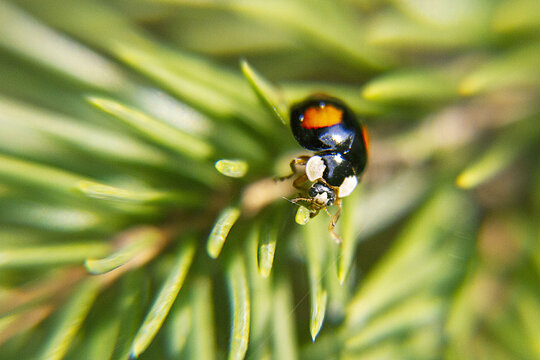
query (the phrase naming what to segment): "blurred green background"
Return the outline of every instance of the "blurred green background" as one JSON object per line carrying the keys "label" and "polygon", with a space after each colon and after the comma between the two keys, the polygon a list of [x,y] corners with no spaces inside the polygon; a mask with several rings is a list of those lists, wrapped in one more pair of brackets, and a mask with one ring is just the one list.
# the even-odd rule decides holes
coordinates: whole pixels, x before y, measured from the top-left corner
{"label": "blurred green background", "polygon": [[[500,359],[540,359],[540,4],[539,0],[151,0],[20,0],[0,2],[0,359]],[[289,159],[305,152],[295,143],[286,123],[288,107],[317,91],[342,98],[368,126],[371,142],[369,166],[358,189],[346,201],[337,230],[344,242],[337,245],[327,232],[328,218],[323,213],[302,227],[295,222],[296,207],[283,198],[295,196],[290,183],[274,183],[273,178],[287,173]]]}

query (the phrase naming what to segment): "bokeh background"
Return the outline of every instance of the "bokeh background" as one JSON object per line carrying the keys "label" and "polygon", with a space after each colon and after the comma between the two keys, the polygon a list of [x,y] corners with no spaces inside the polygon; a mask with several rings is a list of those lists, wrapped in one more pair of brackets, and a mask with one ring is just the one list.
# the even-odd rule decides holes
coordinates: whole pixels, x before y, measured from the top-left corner
{"label": "bokeh background", "polygon": [[[115,0],[1,0],[0,5],[0,359],[493,359],[540,359],[540,4],[539,0]],[[274,183],[273,178],[287,173],[289,159],[304,152],[294,141],[287,125],[288,105],[320,91],[343,99],[367,126],[371,137],[369,166],[358,189],[346,201],[337,230],[344,242],[337,245],[327,232],[328,219],[324,213],[302,226],[295,222],[296,206],[285,200],[295,196],[290,182]]]}

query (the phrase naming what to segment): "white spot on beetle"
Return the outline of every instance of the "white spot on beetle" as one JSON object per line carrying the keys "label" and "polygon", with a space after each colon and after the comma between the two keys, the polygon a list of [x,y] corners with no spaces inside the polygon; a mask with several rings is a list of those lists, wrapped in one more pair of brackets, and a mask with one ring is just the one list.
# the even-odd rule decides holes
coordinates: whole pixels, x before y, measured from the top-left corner
{"label": "white spot on beetle", "polygon": [[323,204],[321,205],[326,205],[328,201],[328,196],[326,192],[325,192],[318,194],[314,199],[316,203]]}
{"label": "white spot on beetle", "polygon": [[315,181],[321,178],[322,178],[324,171],[326,168],[326,166],[323,160],[320,156],[314,156],[310,157],[306,164],[305,170],[307,176],[310,181]]}
{"label": "white spot on beetle", "polygon": [[358,183],[358,180],[356,176],[352,175],[347,177],[346,177],[343,182],[340,186],[338,192],[338,197],[343,198],[341,197],[345,197],[349,195],[353,192],[356,187]]}

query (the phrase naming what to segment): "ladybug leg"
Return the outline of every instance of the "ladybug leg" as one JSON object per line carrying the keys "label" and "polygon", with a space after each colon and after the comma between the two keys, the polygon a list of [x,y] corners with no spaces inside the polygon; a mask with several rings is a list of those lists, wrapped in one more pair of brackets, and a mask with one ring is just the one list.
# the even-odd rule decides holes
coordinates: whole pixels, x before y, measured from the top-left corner
{"label": "ladybug leg", "polygon": [[304,198],[301,197],[297,198],[296,198],[289,201],[293,203],[296,204],[301,201],[311,202],[312,199],[308,198]]}
{"label": "ladybug leg", "polygon": [[307,155],[302,155],[298,157],[293,159],[292,159],[289,165],[291,169],[292,173],[286,176],[277,178],[277,180],[282,181],[288,179],[292,177],[298,172],[297,166],[305,166],[308,160],[311,156]]}
{"label": "ladybug leg", "polygon": [[303,184],[308,181],[307,175],[305,174],[303,174],[294,180],[293,185],[296,189],[301,190],[303,191],[304,189]]}
{"label": "ladybug leg", "polygon": [[337,234],[333,229],[330,229],[329,231],[332,237],[333,237],[337,244],[341,244],[342,242],[341,238]]}
{"label": "ladybug leg", "polygon": [[331,222],[332,228],[334,228],[341,214],[342,210],[342,205],[341,198],[338,198],[335,202],[334,204],[338,207],[338,209],[334,216],[333,215],[332,220]]}
{"label": "ladybug leg", "polygon": [[331,235],[336,241],[337,243],[341,243],[341,238],[335,233],[334,229],[336,225],[342,211],[342,207],[341,200],[342,199],[338,198],[335,203],[336,206],[338,206],[338,211],[334,214],[333,218],[325,208],[325,211],[331,216],[331,220],[328,229]]}

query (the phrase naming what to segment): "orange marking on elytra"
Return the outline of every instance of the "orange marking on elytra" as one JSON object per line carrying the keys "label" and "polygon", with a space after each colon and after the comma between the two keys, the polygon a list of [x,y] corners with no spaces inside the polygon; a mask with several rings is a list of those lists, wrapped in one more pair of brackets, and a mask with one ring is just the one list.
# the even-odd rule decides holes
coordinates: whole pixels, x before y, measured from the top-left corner
{"label": "orange marking on elytra", "polygon": [[370,144],[369,135],[365,126],[362,126],[362,133],[364,140],[366,151],[366,152],[369,157],[369,148]]}
{"label": "orange marking on elytra", "polygon": [[307,109],[304,113],[303,120],[301,124],[303,128],[309,129],[322,128],[327,127],[338,124],[342,122],[343,111],[331,105],[327,105],[319,107],[311,107]]}

